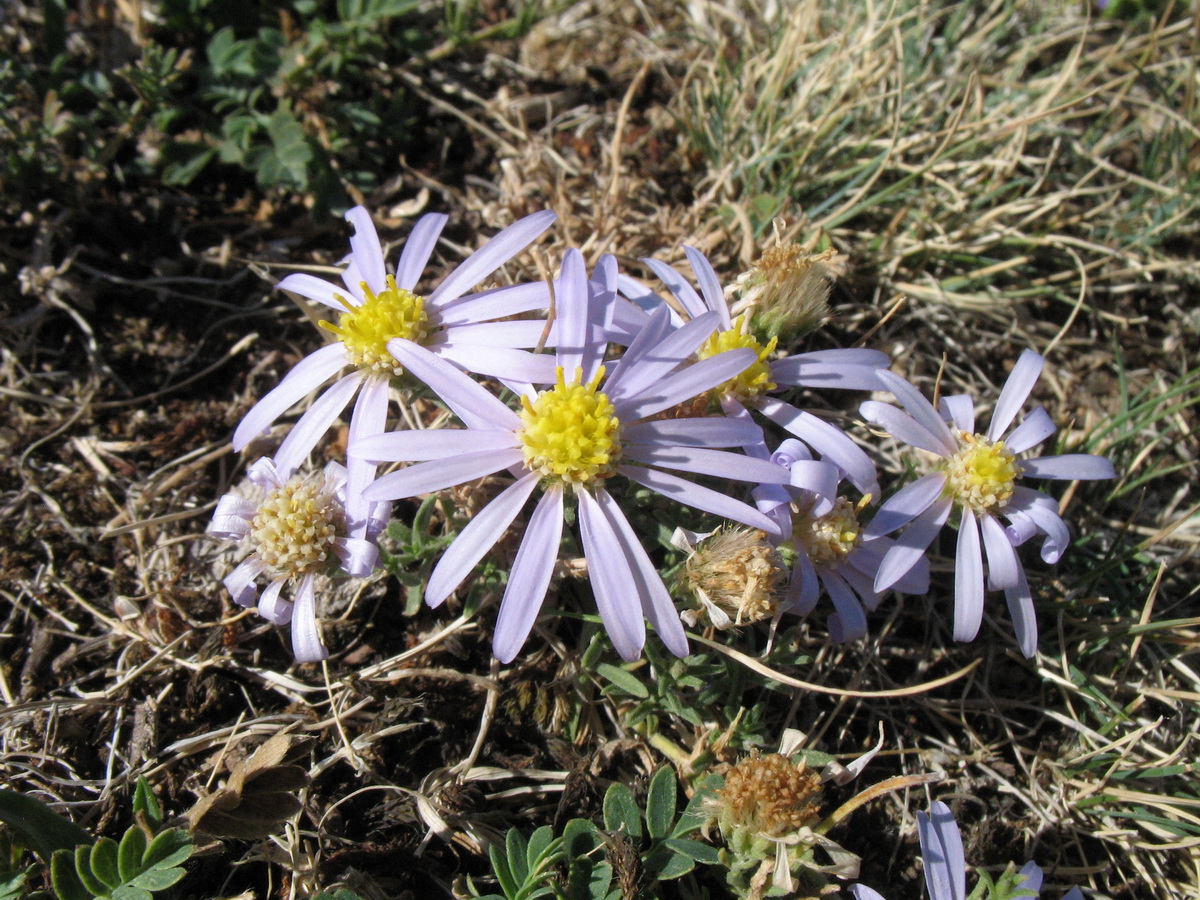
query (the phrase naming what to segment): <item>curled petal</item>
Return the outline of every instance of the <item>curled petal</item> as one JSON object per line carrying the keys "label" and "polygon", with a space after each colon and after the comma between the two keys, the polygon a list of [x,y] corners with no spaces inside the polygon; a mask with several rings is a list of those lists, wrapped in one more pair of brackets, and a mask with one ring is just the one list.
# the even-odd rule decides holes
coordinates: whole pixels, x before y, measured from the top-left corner
{"label": "curled petal", "polygon": [[763,414],[800,439],[825,459],[842,470],[853,485],[865,494],[879,495],[880,489],[874,465],[864,451],[837,427],[795,407],[772,398],[759,397],[754,404]]}
{"label": "curled petal", "polygon": [[258,592],[255,583],[256,578],[266,569],[266,564],[256,555],[252,555],[243,561],[223,580],[223,584],[229,592],[233,601],[238,605],[247,608],[255,605]]}
{"label": "curled petal", "polygon": [[252,520],[257,512],[257,504],[245,498],[232,494],[225,494],[220,498],[207,531],[215,536],[230,539],[240,539],[249,534]]}
{"label": "curled petal", "polygon": [[335,550],[341,562],[341,568],[349,575],[353,577],[365,577],[371,574],[375,567],[378,559],[378,547],[371,541],[364,538],[341,538],[335,540]]}
{"label": "curled petal", "polygon": [[283,577],[271,582],[262,593],[258,603],[258,611],[261,616],[273,624],[280,625],[286,625],[291,621],[293,614],[293,602],[282,598],[281,593],[286,581]]}
{"label": "curled petal", "polygon": [[291,627],[291,633],[294,655],[297,661],[303,663],[320,661],[328,658],[328,652],[321,639],[315,613],[315,576],[309,575],[302,579],[295,596]]}

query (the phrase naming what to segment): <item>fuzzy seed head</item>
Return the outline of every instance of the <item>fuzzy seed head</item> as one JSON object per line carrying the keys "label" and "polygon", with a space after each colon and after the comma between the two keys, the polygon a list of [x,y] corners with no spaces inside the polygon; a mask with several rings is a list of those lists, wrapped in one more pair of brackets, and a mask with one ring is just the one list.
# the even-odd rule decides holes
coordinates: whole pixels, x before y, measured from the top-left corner
{"label": "fuzzy seed head", "polygon": [[790,340],[812,331],[830,314],[828,299],[831,289],[827,264],[837,253],[833,249],[813,256],[808,247],[793,243],[768,247],[750,269],[736,279],[742,290],[737,306],[752,311],[756,320],[769,334],[782,335]]}
{"label": "fuzzy seed head", "polygon": [[729,615],[735,625],[747,624],[773,617],[778,609],[778,596],[785,569],[782,559],[761,530],[737,527],[721,530],[703,541],[685,563],[680,580],[681,591],[685,596],[705,599]]}
{"label": "fuzzy seed head", "polygon": [[1015,483],[1021,472],[1014,455],[1006,450],[1003,441],[991,442],[981,435],[957,431],[960,447],[946,463],[947,482],[945,493],[955,501],[977,513],[983,513],[1003,509],[1012,495]]}
{"label": "fuzzy seed head", "polygon": [[295,578],[324,571],[335,561],[335,540],[345,534],[345,521],[343,508],[323,480],[298,476],[266,493],[251,524],[250,542],[256,553],[269,568],[273,577]]}
{"label": "fuzzy seed head", "polygon": [[706,359],[729,350],[747,348],[756,352],[757,360],[737,376],[713,389],[713,393],[720,396],[730,396],[744,402],[774,389],[777,385],[771,381],[767,359],[777,346],[777,338],[771,338],[765,346],[749,333],[747,317],[740,316],[734,320],[730,329],[712,334],[698,352],[699,359]]}
{"label": "fuzzy seed head", "polygon": [[771,838],[780,838],[797,832],[818,821],[821,780],[818,773],[810,772],[803,761],[795,762],[779,754],[746,758],[727,773],[724,786],[718,793],[718,823],[723,836],[728,842],[736,829],[744,829],[756,835]]}
{"label": "fuzzy seed head", "polygon": [[374,294],[364,281],[361,285],[365,300],[361,306],[353,306],[339,296],[347,310],[341,314],[337,326],[323,320],[319,325],[336,335],[345,344],[347,356],[354,365],[369,372],[389,376],[399,376],[404,372],[387,348],[387,341],[400,337],[420,344],[428,336],[429,321],[424,308],[424,298],[405,289],[398,288],[393,275],[386,278],[387,287],[379,295]]}
{"label": "fuzzy seed head", "polygon": [[527,469],[540,473],[548,481],[578,490],[592,482],[612,476],[620,456],[620,423],[609,398],[597,388],[605,372],[602,366],[589,384],[581,384],[582,372],[578,369],[572,382],[566,383],[563,369],[558,367],[556,386],[541,392],[533,401],[524,396],[519,414],[523,425],[519,433]]}

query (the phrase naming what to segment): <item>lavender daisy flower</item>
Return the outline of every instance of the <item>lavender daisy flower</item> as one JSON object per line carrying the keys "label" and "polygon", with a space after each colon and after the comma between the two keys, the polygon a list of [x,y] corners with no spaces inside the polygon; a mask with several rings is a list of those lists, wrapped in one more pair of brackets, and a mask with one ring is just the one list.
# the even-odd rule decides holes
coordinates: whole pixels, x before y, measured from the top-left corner
{"label": "lavender daisy flower", "polygon": [[[864,451],[834,425],[769,395],[790,387],[878,390],[876,372],[890,363],[886,353],[864,349],[835,349],[796,354],[779,359],[769,360],[777,345],[777,337],[763,344],[750,331],[748,313],[733,318],[716,273],[704,254],[690,247],[683,248],[700,288],[700,294],[672,267],[654,259],[642,260],[665,284],[690,319],[712,312],[718,316],[718,329],[698,351],[701,360],[732,349],[748,349],[755,353],[755,362],[743,372],[713,390],[726,414],[734,415],[751,407],[801,440],[844,473],[849,480],[865,494],[879,495],[879,486],[874,465]],[[631,279],[621,278],[618,287],[637,307],[649,306],[653,294]]]}
{"label": "lavender daisy flower", "polygon": [[[967,900],[966,881],[966,865],[961,834],[950,808],[941,801],[933,801],[929,813],[917,812],[919,838],[924,865],[926,887],[930,900]],[[1043,878],[1042,869],[1030,861],[1019,872],[1003,875],[993,886],[986,897],[1037,897],[1040,893]],[[850,885],[850,889],[856,900],[885,900],[880,893],[864,885]],[[1061,900],[1084,900],[1081,890],[1075,886]],[[971,896],[979,896],[984,885],[979,885]]]}
{"label": "lavender daisy flower", "polygon": [[[298,662],[320,661],[328,656],[317,627],[315,604],[316,577],[339,568],[348,575],[362,577],[373,571],[378,553],[374,540],[390,515],[390,504],[372,504],[363,537],[348,537],[345,506],[346,469],[335,463],[328,464],[322,476],[291,476],[266,457],[251,465],[247,476],[264,494],[257,502],[235,494],[226,494],[219,501],[208,532],[242,542],[251,550],[248,556],[223,580],[235,603],[244,607],[258,606],[258,613],[276,625],[291,624],[293,651]],[[256,582],[261,575],[269,580],[260,596]],[[296,587],[290,600],[281,595],[288,583]]]}
{"label": "lavender daisy flower", "polygon": [[[800,483],[814,484],[798,472],[802,467],[811,472],[817,467],[833,468],[815,460],[803,442],[788,438],[769,459],[795,474],[787,487],[765,486],[755,489],[758,507],[778,523],[778,545],[794,553],[795,561],[781,611],[805,616],[814,609],[822,593],[827,594],[837,611],[827,619],[831,638],[839,643],[864,637],[868,624],[863,610],[875,611],[884,595],[874,587],[875,573],[894,541],[883,536],[867,541],[859,520],[868,497],[857,503],[839,494],[840,472],[832,471],[833,482],[815,491],[795,486]],[[892,587],[910,594],[924,594],[929,588],[929,563],[922,557]]]}
{"label": "lavender daisy flower", "polygon": [[517,553],[501,603],[492,646],[502,662],[511,662],[526,640],[545,597],[560,544],[566,498],[575,497],[582,544],[599,613],[621,657],[632,660],[641,653],[648,618],[673,654],[687,655],[687,640],[666,587],[606,483],[616,474],[701,510],[770,531],[773,522],[753,507],[662,469],[744,480],[784,483],[789,473],[771,463],[716,449],[760,441],[757,425],[720,418],[651,418],[735,376],[755,358],[750,350],[734,350],[691,365],[683,365],[716,325],[716,315],[703,315],[679,330],[671,330],[666,308],[655,314],[610,372],[600,363],[605,341],[595,339],[602,305],[593,303],[581,254],[571,249],[564,259],[558,293],[557,380],[552,388],[523,395],[516,413],[478,384],[415,342],[399,339],[388,344],[398,361],[429,385],[466,424],[466,429],[387,433],[362,440],[355,451],[374,463],[421,460],[416,465],[382,476],[363,493],[370,500],[392,500],[438,490],[508,469],[517,478],[463,529],[432,572],[424,594],[431,607],[442,603],[504,534],[537,487],[542,491]]}
{"label": "lavender daisy flower", "polygon": [[877,401],[865,401],[860,414],[899,440],[942,457],[935,469],[887,499],[865,531],[869,539],[906,528],[881,562],[873,587],[880,591],[896,583],[922,555],[957,506],[960,512],[955,569],[954,639],[972,641],[980,628],[985,590],[984,565],[986,555],[988,589],[1004,591],[1022,653],[1031,658],[1036,650],[1037,630],[1030,590],[1015,547],[1039,533],[1045,535],[1040,554],[1047,563],[1056,563],[1069,544],[1069,532],[1052,497],[1017,483],[1022,477],[1077,480],[1114,478],[1112,462],[1091,454],[1074,454],[1018,460],[1018,456],[1042,443],[1057,430],[1042,407],[1035,408],[1015,429],[1008,429],[1036,383],[1045,360],[1030,349],[1021,355],[1000,394],[986,434],[976,433],[974,403],[964,394],[942,398],[942,415],[909,382],[887,371],[878,372],[881,383],[896,396],[907,412]]}
{"label": "lavender daisy flower", "polygon": [[[349,366],[353,370],[339,378],[302,416],[274,458],[281,474],[296,469],[357,393],[348,433],[351,446],[368,435],[381,433],[385,427],[390,382],[404,372],[387,350],[387,340],[399,337],[421,344],[452,364],[472,372],[532,381],[552,377],[549,360],[515,348],[536,346],[544,328],[544,321],[488,322],[546,306],[546,286],[537,283],[467,295],[467,291],[505,264],[544,232],[557,217],[551,211],[538,212],[506,228],[473,253],[425,297],[413,293],[448,217],[430,213],[418,219],[402,251],[394,275],[386,270],[382,248],[369,213],[359,205],[345,215],[355,228],[342,287],[306,274],[290,274],[277,285],[340,312],[338,324],[320,323],[339,339],[304,358],[247,413],[232,437],[235,450],[241,450],[291,407]],[[361,536],[366,522],[361,490],[375,474],[363,461],[350,462],[349,508],[351,532]]]}

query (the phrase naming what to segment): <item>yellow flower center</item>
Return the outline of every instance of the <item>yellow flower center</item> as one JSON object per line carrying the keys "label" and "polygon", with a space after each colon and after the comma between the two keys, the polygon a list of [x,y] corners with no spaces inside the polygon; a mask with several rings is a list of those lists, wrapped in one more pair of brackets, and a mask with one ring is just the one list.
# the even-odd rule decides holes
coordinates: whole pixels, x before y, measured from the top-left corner
{"label": "yellow flower center", "polygon": [[428,334],[429,321],[424,309],[424,298],[409,291],[397,287],[394,277],[389,275],[386,280],[388,286],[376,296],[364,281],[361,286],[366,299],[361,306],[353,306],[341,297],[337,297],[347,309],[340,316],[338,325],[321,320],[320,326],[333,333],[345,344],[347,355],[353,364],[368,371],[389,376],[399,376],[403,371],[387,348],[387,342],[396,337],[421,343]]}
{"label": "yellow flower center", "polygon": [[745,315],[734,320],[730,329],[713,334],[698,351],[699,359],[705,359],[729,350],[746,348],[756,351],[757,360],[737,376],[713,389],[717,395],[732,396],[743,401],[748,400],[774,389],[776,385],[771,382],[767,359],[776,347],[777,338],[772,338],[765,346],[749,333]]}
{"label": "yellow flower center", "polygon": [[981,435],[957,431],[960,448],[946,464],[947,482],[945,490],[946,495],[977,513],[1003,508],[1013,493],[1015,479],[1020,476],[1021,470],[1013,455],[1005,449],[1003,441],[990,442]]}
{"label": "yellow flower center", "polygon": [[314,480],[298,477],[267,493],[251,524],[250,541],[260,558],[272,571],[273,577],[287,576],[293,578],[322,571],[334,561],[334,540],[346,531],[342,507],[322,480]]}
{"label": "yellow flower center", "polygon": [[611,477],[620,456],[620,425],[609,397],[596,389],[605,371],[602,366],[589,384],[581,384],[582,372],[578,368],[571,384],[565,381],[563,368],[558,367],[556,386],[540,393],[534,401],[522,396],[522,408],[519,413],[523,426],[519,432],[527,469],[540,473],[545,478],[576,490],[594,480]]}
{"label": "yellow flower center", "polygon": [[795,517],[793,524],[793,543],[808,556],[814,565],[827,565],[839,562],[847,556],[862,542],[862,531],[857,518],[867,499],[856,506],[840,496],[834,503],[833,509],[824,515],[817,517],[802,514]]}

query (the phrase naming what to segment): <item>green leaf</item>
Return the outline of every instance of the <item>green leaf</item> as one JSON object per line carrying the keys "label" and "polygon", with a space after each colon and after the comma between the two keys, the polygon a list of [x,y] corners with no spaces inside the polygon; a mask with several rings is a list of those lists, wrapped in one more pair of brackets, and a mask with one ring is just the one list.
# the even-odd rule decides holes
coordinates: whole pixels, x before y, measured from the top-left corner
{"label": "green leaf", "polygon": [[615,782],[606,792],[603,802],[603,816],[606,828],[610,831],[622,831],[631,838],[640,839],[643,834],[641,813],[628,786]]}
{"label": "green leaf", "polygon": [[706,808],[706,804],[715,791],[723,786],[723,780],[720,776],[711,774],[703,777],[695,783],[693,796],[689,801],[671,833],[671,838],[682,838],[702,827],[711,817]]}
{"label": "green leaf", "polygon": [[100,837],[92,847],[88,859],[92,874],[110,888],[115,888],[121,885],[124,880],[118,870],[118,847],[117,842],[110,838]]}
{"label": "green leaf", "polygon": [[50,871],[53,888],[59,900],[92,900],[92,896],[80,881],[75,864],[75,853],[66,849],[55,850],[50,859]]}
{"label": "green leaf", "polygon": [[25,844],[46,862],[50,861],[54,853],[59,850],[70,850],[80,844],[90,844],[92,839],[88,833],[55,812],[39,800],[10,790],[0,790],[0,821],[8,825],[20,834]]}
{"label": "green leaf", "polygon": [[112,895],[112,900],[153,900],[151,893],[145,889],[134,885],[126,884],[115,890]]}
{"label": "green leaf", "polygon": [[157,868],[146,871],[133,880],[132,886],[151,891],[157,891],[162,890],[175,884],[185,876],[186,870],[181,867],[173,867],[169,868]]}
{"label": "green leaf", "polygon": [[606,663],[601,663],[596,666],[596,672],[626,693],[639,699],[646,699],[650,696],[648,689],[636,676],[622,668]]}
{"label": "green leaf", "polygon": [[668,836],[674,823],[677,803],[677,791],[675,774],[672,766],[666,765],[659,768],[652,777],[646,799],[646,820],[650,837],[657,840]]}
{"label": "green leaf", "polygon": [[698,862],[715,865],[720,864],[720,852],[718,848],[709,844],[691,839],[677,838],[671,838],[663,842],[665,846]]}
{"label": "green leaf", "polygon": [[150,787],[146,778],[142,776],[138,779],[135,789],[133,801],[133,808],[135,819],[140,814],[144,817],[147,824],[156,832],[162,827],[163,819],[162,809]]}
{"label": "green leaf", "polygon": [[511,828],[507,834],[506,839],[506,851],[508,864],[512,877],[518,888],[523,887],[528,877],[529,869],[526,861],[527,847],[527,841],[521,832],[515,828]]}
{"label": "green leaf", "polygon": [[82,887],[92,895],[98,897],[105,896],[109,893],[109,889],[96,875],[92,870],[90,864],[90,852],[92,848],[86,845],[79,845],[74,850],[74,863],[76,875]]}
{"label": "green leaf", "polygon": [[666,859],[656,858],[659,854],[653,854],[645,860],[646,869],[653,873],[660,880],[668,880],[681,877],[695,868],[695,861],[687,855],[669,852],[664,849],[661,854]]}
{"label": "green leaf", "polygon": [[508,864],[504,850],[493,844],[489,849],[489,857],[494,873],[504,895],[509,900],[515,900],[519,887],[514,880],[512,872]]}
{"label": "green leaf", "polygon": [[178,865],[190,857],[193,851],[193,840],[189,832],[173,828],[159,834],[144,851],[141,862],[141,869],[152,867],[165,868]]}
{"label": "green leaf", "polygon": [[529,840],[526,852],[526,864],[530,872],[538,872],[544,865],[544,858],[548,852],[553,853],[557,848],[552,846],[555,842],[552,828],[548,826],[541,826],[533,832]]}
{"label": "green leaf", "polygon": [[147,842],[145,834],[139,826],[133,826],[127,830],[120,843],[118,851],[118,869],[122,883],[130,881],[145,868],[143,861],[143,856],[146,850]]}

